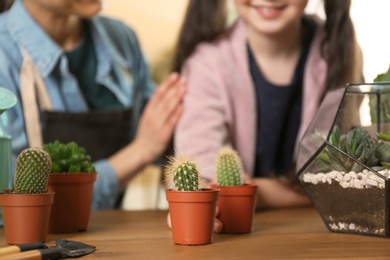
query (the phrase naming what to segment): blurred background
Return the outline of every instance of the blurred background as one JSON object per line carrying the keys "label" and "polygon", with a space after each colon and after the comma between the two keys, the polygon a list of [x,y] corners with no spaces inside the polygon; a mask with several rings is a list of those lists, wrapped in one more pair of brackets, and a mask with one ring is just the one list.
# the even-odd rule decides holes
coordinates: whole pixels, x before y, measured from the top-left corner
{"label": "blurred background", "polygon": [[[169,63],[170,55],[180,28],[188,0],[105,0],[103,14],[120,19],[133,28],[136,32],[138,36],[145,55],[152,69],[154,79],[159,80],[166,72],[166,67]],[[351,15],[355,25],[357,37],[363,51],[364,63],[364,74],[367,82],[372,82],[376,75],[387,71],[390,63],[390,35],[386,29],[390,22],[390,16],[387,14],[390,9],[390,1],[386,0],[364,1],[356,1],[352,1]],[[306,12],[318,14],[320,17],[324,17],[323,13],[321,0],[310,0]]]}

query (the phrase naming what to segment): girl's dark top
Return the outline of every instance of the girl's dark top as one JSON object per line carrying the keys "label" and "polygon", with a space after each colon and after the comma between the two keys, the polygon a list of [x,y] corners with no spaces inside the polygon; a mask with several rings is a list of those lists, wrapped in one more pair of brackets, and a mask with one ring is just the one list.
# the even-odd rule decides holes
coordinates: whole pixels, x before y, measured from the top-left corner
{"label": "girl's dark top", "polygon": [[289,85],[285,86],[277,86],[267,81],[263,76],[261,70],[257,65],[249,45],[248,49],[250,72],[255,86],[257,103],[257,131],[255,169],[254,177],[277,176],[284,175],[291,171],[295,165],[293,157],[296,140],[301,120],[302,90],[305,65],[310,46],[315,30],[315,24],[311,21],[305,18],[301,20],[305,29],[303,35],[303,48],[292,79]]}

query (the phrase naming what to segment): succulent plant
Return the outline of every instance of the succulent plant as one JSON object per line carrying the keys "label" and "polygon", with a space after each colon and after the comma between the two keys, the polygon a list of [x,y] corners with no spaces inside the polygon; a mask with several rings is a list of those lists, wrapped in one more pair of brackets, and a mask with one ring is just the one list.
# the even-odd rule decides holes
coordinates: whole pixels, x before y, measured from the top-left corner
{"label": "succulent plant", "polygon": [[47,184],[48,176],[50,172],[51,168],[51,160],[50,156],[47,152],[40,148],[27,148],[21,152],[17,158],[16,163],[16,172],[14,182],[14,192],[21,194],[34,194],[45,193],[47,190]]}
{"label": "succulent plant", "polygon": [[[376,134],[379,138],[381,143],[382,142],[383,143],[382,146],[377,149],[376,154],[377,157],[381,163],[382,166],[388,169],[390,169],[390,131],[386,132],[377,132]],[[387,115],[387,116],[390,121],[390,114]]]}
{"label": "succulent plant", "polygon": [[[387,118],[385,118],[388,113],[389,115],[390,109],[390,99],[389,95],[381,95],[380,102],[378,99],[375,95],[369,95],[369,102],[371,119],[372,123],[377,123],[378,121],[383,122]],[[374,80],[372,81],[375,83],[382,82],[386,82],[390,81],[390,66],[389,66],[387,71],[383,73],[378,74]],[[380,118],[376,118],[378,117],[377,108],[379,104],[380,113],[380,115],[379,113]]]}
{"label": "succulent plant", "polygon": [[243,184],[243,168],[241,159],[236,151],[230,147],[222,147],[218,153],[216,165],[217,165],[217,184],[220,186],[238,186]]}
{"label": "succulent plant", "polygon": [[167,182],[168,187],[172,187],[176,191],[200,191],[199,184],[199,179],[198,168],[196,163],[192,156],[182,156],[178,157],[170,156],[169,159],[168,166],[165,173],[166,177],[165,181]]}
{"label": "succulent plant", "polygon": [[326,147],[324,151],[319,156],[320,159],[328,165],[331,169],[348,172],[351,171],[360,172],[364,167],[355,161],[356,160],[369,167],[374,166],[378,164],[378,159],[375,155],[376,150],[381,144],[373,140],[365,129],[358,127],[351,130],[346,134],[342,135],[338,126],[335,125],[329,137],[329,143],[355,159],[355,160],[348,157],[331,147]]}
{"label": "succulent plant", "polygon": [[86,154],[86,150],[82,147],[78,146],[77,142],[70,142],[65,144],[57,140],[51,143],[48,143],[43,146],[44,150],[48,152],[52,160],[52,166],[51,173],[69,173],[92,172],[96,172],[96,171],[92,164],[91,157]]}

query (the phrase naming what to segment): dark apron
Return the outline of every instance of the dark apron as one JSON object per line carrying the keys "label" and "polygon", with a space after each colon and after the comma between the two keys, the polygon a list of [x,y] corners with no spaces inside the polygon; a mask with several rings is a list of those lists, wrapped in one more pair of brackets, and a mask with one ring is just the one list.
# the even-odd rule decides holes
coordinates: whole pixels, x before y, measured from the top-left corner
{"label": "dark apron", "polygon": [[48,111],[42,112],[43,126],[43,140],[45,144],[57,140],[63,143],[74,141],[80,146],[85,148],[88,155],[90,155],[93,161],[109,157],[132,141],[132,122],[132,112],[131,109],[108,111],[94,111],[78,113],[58,112]]}
{"label": "dark apron", "polygon": [[[63,143],[74,141],[80,146],[86,148],[86,153],[91,156],[92,161],[107,158],[115,153],[131,142],[133,137],[132,128],[133,121],[131,108],[117,111],[94,111],[78,113],[58,112],[46,111],[42,113],[43,125],[42,133],[44,144],[58,140]],[[124,191],[120,191],[114,207],[119,208],[122,202],[124,195]]]}

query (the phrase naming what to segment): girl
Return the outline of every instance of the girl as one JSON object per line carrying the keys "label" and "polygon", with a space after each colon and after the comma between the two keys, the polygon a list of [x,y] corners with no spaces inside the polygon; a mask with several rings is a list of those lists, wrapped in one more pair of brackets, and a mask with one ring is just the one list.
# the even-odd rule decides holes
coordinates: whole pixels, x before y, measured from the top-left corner
{"label": "girl", "polygon": [[362,82],[362,63],[360,50],[356,41],[352,22],[348,12],[352,1],[324,0],[326,20],[322,21],[316,17],[306,15],[304,11],[308,0],[234,0],[239,19],[226,30],[224,26],[227,17],[225,1],[216,0],[192,0],[189,4],[186,17],[179,37],[173,68],[188,79],[187,94],[184,100],[184,112],[175,130],[174,142],[177,153],[194,153],[205,167],[202,176],[212,182],[216,176],[212,166],[218,150],[225,145],[229,145],[236,149],[242,158],[247,177],[258,184],[257,209],[309,205],[309,200],[290,180],[295,178],[297,145],[311,122],[326,92],[343,86],[348,82]]}

